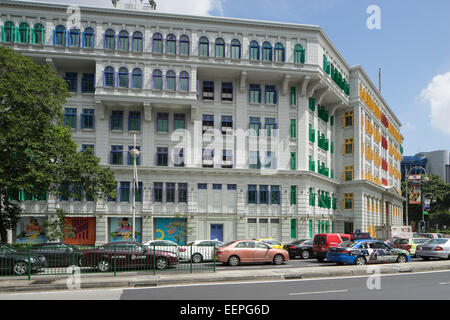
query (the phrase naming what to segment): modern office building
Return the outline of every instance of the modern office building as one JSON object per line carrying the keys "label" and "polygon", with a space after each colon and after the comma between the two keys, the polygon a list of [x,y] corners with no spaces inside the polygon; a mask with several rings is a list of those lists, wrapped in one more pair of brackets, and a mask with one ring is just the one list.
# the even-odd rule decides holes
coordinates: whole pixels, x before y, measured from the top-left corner
{"label": "modern office building", "polygon": [[411,174],[415,174],[415,170],[417,174],[423,174],[425,171],[418,169],[419,170],[411,169],[416,166],[425,168],[426,172],[430,174],[434,174],[440,176],[446,183],[450,183],[450,150],[436,150],[438,151],[425,152],[421,152],[413,156],[405,156],[401,162],[401,166],[402,178],[406,175],[409,170],[411,170]]}
{"label": "modern office building", "polygon": [[[401,124],[361,66],[350,67],[319,26],[225,18],[164,14],[149,10],[85,7],[74,9],[65,5],[5,0],[0,3],[1,45],[9,47],[33,59],[36,63],[48,65],[66,80],[72,96],[65,104],[65,120],[81,150],[92,148],[103,164],[114,169],[118,191],[117,198],[102,202],[84,198],[62,199],[21,194],[16,199],[26,211],[16,231],[10,233],[10,241],[28,241],[23,236],[27,223],[39,224],[58,208],[66,210],[71,224],[77,229],[77,237],[69,241],[79,244],[99,244],[116,240],[128,230],[131,219],[131,198],[135,196],[138,204],[135,225],[139,242],[157,238],[172,239],[177,234],[187,241],[198,239],[219,239],[225,241],[244,238],[271,237],[284,241],[300,238],[309,238],[320,232],[375,232],[375,226],[402,225],[403,199],[400,193],[400,167],[403,138],[400,133]],[[129,153],[135,134],[140,152],[138,163],[139,189],[134,196],[132,190],[133,166]]]}

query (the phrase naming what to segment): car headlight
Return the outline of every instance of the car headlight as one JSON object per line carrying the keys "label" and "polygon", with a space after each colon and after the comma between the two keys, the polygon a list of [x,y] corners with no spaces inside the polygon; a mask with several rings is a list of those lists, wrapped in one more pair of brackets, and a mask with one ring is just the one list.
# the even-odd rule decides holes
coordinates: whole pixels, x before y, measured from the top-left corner
{"label": "car headlight", "polygon": [[43,256],[39,258],[40,263],[41,262],[45,262],[46,260],[47,259]]}
{"label": "car headlight", "polygon": [[32,263],[35,263],[36,261],[37,260],[32,257],[30,259],[31,264]]}

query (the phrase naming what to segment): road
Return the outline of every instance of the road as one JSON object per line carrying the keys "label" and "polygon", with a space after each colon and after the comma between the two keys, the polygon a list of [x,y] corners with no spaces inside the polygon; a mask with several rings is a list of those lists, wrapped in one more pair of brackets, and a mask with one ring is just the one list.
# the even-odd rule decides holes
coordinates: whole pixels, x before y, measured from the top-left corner
{"label": "road", "polygon": [[122,289],[75,290],[71,291],[45,292],[4,294],[0,294],[0,300],[146,300],[193,300],[197,301],[212,300],[228,301],[233,300],[251,300],[264,301],[287,300],[362,300],[398,300],[402,299],[415,300],[447,300],[450,296],[450,271],[437,271],[420,273],[370,276],[360,276],[303,280],[293,280],[231,283],[218,283],[166,286],[146,288]]}

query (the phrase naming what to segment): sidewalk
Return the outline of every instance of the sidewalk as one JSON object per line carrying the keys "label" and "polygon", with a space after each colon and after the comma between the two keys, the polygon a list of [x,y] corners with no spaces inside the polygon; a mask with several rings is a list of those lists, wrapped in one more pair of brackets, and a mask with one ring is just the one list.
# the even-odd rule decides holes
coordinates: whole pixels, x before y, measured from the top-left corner
{"label": "sidewalk", "polygon": [[78,280],[66,275],[56,276],[33,275],[31,280],[16,279],[12,277],[6,278],[0,278],[0,292],[48,291],[76,289],[111,288],[128,288],[197,283],[232,281],[264,281],[319,278],[330,277],[372,275],[375,267],[381,274],[388,274],[450,270],[450,261],[446,260],[440,261],[418,262],[411,262],[404,264],[390,264],[358,266],[351,265],[287,268],[278,268],[253,270],[235,270],[231,267],[225,271],[198,271],[194,273],[181,273],[161,272],[157,275],[133,272],[118,273],[115,277],[111,274],[82,274]]}

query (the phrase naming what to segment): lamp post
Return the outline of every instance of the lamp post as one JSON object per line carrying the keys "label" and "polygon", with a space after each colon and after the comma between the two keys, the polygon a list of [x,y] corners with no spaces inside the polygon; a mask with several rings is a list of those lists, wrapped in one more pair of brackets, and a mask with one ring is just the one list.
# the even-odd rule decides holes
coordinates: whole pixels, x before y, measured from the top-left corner
{"label": "lamp post", "polygon": [[137,169],[136,160],[139,156],[140,152],[139,151],[136,147],[136,136],[134,133],[134,142],[133,149],[130,150],[130,155],[133,159],[133,186],[132,207],[132,237],[133,241],[136,241],[135,236],[135,225],[136,205],[136,191],[138,187],[138,182]]}
{"label": "lamp post", "polygon": [[[414,166],[407,171],[406,178],[406,199],[407,197],[406,204],[406,225],[410,224],[409,223],[408,219],[409,219],[408,215],[409,197],[409,176],[412,170],[415,169],[420,169],[424,171],[425,175],[424,181],[426,182],[430,180],[428,179],[430,178],[426,177],[427,173],[426,169],[424,167],[418,166]],[[422,221],[424,221],[423,209],[423,205],[422,208]],[[421,203],[423,203],[422,198],[421,196]]]}

